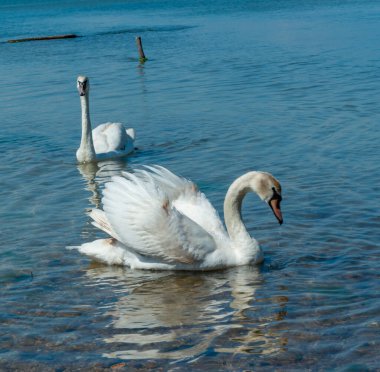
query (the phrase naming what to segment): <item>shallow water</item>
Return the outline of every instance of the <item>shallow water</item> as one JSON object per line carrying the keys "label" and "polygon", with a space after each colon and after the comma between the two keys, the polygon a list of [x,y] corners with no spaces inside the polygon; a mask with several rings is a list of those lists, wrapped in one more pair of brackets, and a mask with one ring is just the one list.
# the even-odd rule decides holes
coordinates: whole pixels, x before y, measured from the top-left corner
{"label": "shallow water", "polygon": [[[380,217],[378,207],[379,182],[380,60],[380,5],[375,1],[303,1],[175,2],[119,1],[106,2],[4,1],[0,1],[1,40],[0,67],[2,72],[0,145],[2,152],[1,180],[0,321],[0,368],[5,369],[101,369],[224,370],[375,370],[379,368],[380,314],[378,262]],[[284,225],[279,228],[269,209],[254,196],[247,197],[242,214],[249,230],[259,241],[265,252],[265,262],[260,267],[243,267],[210,273],[143,272],[101,265],[65,248],[105,236],[90,224],[86,211],[101,204],[101,191],[106,181],[121,170],[152,163],[160,164],[197,182],[221,214],[224,195],[232,179],[253,168],[272,172],[282,182]],[[138,151],[126,160],[105,162],[95,166],[78,166],[74,158],[80,135],[80,106],[75,84],[78,73],[91,77],[91,112],[93,122],[121,121],[136,128]],[[4,43],[9,39],[76,32],[81,38],[13,44]],[[148,62],[138,64],[134,37],[141,35]]]}

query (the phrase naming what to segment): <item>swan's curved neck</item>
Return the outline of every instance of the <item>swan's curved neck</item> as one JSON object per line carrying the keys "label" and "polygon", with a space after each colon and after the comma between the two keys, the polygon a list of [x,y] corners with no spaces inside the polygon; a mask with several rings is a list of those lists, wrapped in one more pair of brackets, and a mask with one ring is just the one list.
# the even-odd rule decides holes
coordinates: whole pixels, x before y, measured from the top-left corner
{"label": "swan's curved neck", "polygon": [[80,162],[87,162],[92,161],[96,159],[96,155],[93,143],[92,132],[89,110],[89,95],[88,93],[84,96],[80,97],[81,104],[82,118],[82,133],[80,146],[77,152],[77,157]]}
{"label": "swan's curved neck", "polygon": [[255,183],[257,172],[250,172],[235,180],[228,189],[224,203],[224,217],[227,230],[230,238],[236,241],[245,242],[247,239],[252,240],[242,220],[241,213],[242,202],[248,191],[256,192]]}

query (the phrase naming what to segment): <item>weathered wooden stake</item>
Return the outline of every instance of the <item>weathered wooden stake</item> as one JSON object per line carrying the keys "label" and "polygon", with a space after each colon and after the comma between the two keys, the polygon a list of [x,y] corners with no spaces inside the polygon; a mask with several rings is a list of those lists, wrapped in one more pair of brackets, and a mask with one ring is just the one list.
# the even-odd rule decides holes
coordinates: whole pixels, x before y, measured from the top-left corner
{"label": "weathered wooden stake", "polygon": [[144,63],[147,59],[144,53],[142,45],[141,37],[139,36],[137,37],[136,38],[136,42],[138,50],[139,56],[139,61],[143,63],[143,61]]}
{"label": "weathered wooden stake", "polygon": [[16,39],[8,40],[8,43],[14,43],[31,41],[44,40],[60,39],[71,38],[75,38],[78,36],[74,34],[67,34],[65,35],[46,36],[38,37],[26,38],[20,39]]}

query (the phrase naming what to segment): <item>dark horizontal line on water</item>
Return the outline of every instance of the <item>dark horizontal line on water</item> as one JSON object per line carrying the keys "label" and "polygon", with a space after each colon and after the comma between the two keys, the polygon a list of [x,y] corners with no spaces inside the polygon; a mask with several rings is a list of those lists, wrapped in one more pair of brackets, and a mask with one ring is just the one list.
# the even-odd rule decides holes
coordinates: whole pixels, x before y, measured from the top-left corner
{"label": "dark horizontal line on water", "polygon": [[189,29],[194,27],[196,26],[184,26],[179,25],[175,26],[161,26],[145,27],[127,28],[127,29],[108,31],[102,32],[96,35],[111,35],[116,34],[135,33],[156,32],[171,32],[184,30]]}
{"label": "dark horizontal line on water", "polygon": [[53,35],[32,37],[13,39],[6,40],[9,43],[16,43],[34,41],[54,40],[61,39],[76,38],[80,37],[93,36],[116,35],[121,34],[136,34],[150,32],[174,32],[189,29],[196,26],[185,26],[177,25],[175,26],[139,27],[108,31],[97,33],[93,35],[85,35],[69,34]]}

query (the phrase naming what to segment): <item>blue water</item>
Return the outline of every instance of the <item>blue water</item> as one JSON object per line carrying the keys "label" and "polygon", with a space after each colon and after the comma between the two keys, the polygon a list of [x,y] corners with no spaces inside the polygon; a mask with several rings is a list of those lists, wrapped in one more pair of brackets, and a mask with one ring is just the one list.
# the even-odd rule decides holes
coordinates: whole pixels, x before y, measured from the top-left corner
{"label": "blue water", "polygon": [[[0,1],[1,126],[0,207],[0,370],[142,370],[146,369],[243,371],[306,370],[371,371],[380,369],[379,212],[380,170],[379,162],[380,4],[376,1],[302,1],[248,0],[208,2],[199,0],[181,1]],[[86,211],[101,204],[101,191],[106,181],[119,171],[154,162],[197,182],[221,214],[224,195],[231,181],[248,170],[267,170],[282,182],[284,225],[279,227],[269,209],[253,195],[246,198],[242,215],[250,233],[258,239],[265,252],[265,262],[260,267],[243,267],[211,273],[143,272],[101,265],[65,248],[105,236],[90,224]],[[101,163],[96,166],[77,166],[74,155],[80,140],[80,107],[75,78],[82,73],[91,78],[91,112],[93,124],[118,120],[136,129],[138,150],[126,160]],[[10,39],[71,33],[81,36],[75,39],[29,42],[13,44],[5,42]],[[141,35],[148,62],[139,64],[134,38]]]}

